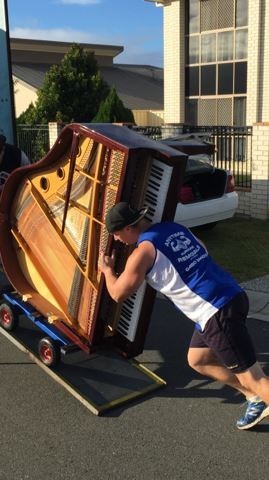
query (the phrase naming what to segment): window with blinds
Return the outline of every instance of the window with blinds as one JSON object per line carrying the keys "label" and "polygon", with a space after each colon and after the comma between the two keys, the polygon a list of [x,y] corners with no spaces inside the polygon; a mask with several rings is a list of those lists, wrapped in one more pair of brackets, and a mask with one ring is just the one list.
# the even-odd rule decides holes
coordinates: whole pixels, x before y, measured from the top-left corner
{"label": "window with blinds", "polygon": [[186,5],[186,79],[185,84],[186,106],[186,115],[193,120],[195,116],[200,124],[209,124],[212,120],[213,124],[233,124],[235,120],[241,122],[245,116],[245,101],[239,102],[240,97],[245,98],[247,93],[248,19],[248,0],[187,0]]}

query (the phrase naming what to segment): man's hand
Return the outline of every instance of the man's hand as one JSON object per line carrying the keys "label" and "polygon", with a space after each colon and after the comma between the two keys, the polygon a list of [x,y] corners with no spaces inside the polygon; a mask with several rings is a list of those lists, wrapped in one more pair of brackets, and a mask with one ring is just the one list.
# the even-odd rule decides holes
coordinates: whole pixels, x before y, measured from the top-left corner
{"label": "man's hand", "polygon": [[115,261],[115,250],[113,250],[111,256],[106,255],[102,252],[100,255],[99,262],[99,267],[101,272],[105,274],[107,270],[114,271]]}
{"label": "man's hand", "polygon": [[117,302],[121,302],[131,295],[137,290],[144,280],[147,272],[153,265],[155,258],[155,248],[150,242],[144,241],[136,248],[134,250],[128,258],[126,264],[124,271],[118,276],[114,273],[115,257],[115,252],[113,252],[111,256],[107,256],[102,253],[100,256],[100,271],[105,274],[106,285],[110,296]]}

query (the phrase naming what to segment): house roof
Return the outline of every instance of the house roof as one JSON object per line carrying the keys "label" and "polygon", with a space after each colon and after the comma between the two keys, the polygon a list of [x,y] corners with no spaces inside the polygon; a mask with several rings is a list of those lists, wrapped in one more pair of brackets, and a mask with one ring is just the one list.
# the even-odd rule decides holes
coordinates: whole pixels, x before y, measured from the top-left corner
{"label": "house roof", "polygon": [[[110,86],[114,86],[118,94],[125,106],[131,109],[144,110],[163,110],[164,104],[163,95],[163,69],[154,66],[144,65],[138,65],[114,63],[114,58],[124,50],[123,46],[88,44],[80,43],[82,47],[93,52],[97,60],[104,79]],[[45,74],[53,64],[58,64],[73,44],[72,42],[65,42],[11,38],[10,42],[11,50],[12,72],[15,77],[27,84],[36,89],[40,89],[43,85]]]}
{"label": "house roof", "polygon": [[163,92],[163,70],[156,67],[134,65],[133,67],[129,65],[125,66],[124,64],[119,65],[115,64],[111,67],[101,67],[101,71],[104,78],[110,86],[114,86],[119,96],[122,100],[125,106],[131,109],[144,109],[163,110],[164,105]]}
{"label": "house roof", "polygon": [[26,65],[22,64],[16,64],[12,63],[12,71],[13,75],[27,84],[37,89],[41,88],[43,84],[45,75],[48,70],[49,66],[42,64],[32,64],[30,63]]}
{"label": "house roof", "polygon": [[[131,109],[144,109],[163,110],[163,72],[160,68],[148,66],[114,64],[113,66],[105,67],[107,66],[100,67],[101,72],[104,79],[110,86],[114,86],[118,94],[125,106]],[[50,66],[42,64],[28,64],[12,63],[12,69],[13,75],[17,78],[36,89],[40,89],[43,84],[45,75]]]}
{"label": "house roof", "polygon": [[[10,46],[12,62],[25,62],[30,61],[29,57],[32,59],[33,63],[38,63],[51,64],[52,59],[58,61],[63,57],[75,42],[66,42],[43,40],[12,38],[10,40]],[[123,52],[124,48],[123,46],[107,45],[96,44],[80,43],[80,46],[93,52],[96,57],[106,57],[112,59],[118,55]]]}

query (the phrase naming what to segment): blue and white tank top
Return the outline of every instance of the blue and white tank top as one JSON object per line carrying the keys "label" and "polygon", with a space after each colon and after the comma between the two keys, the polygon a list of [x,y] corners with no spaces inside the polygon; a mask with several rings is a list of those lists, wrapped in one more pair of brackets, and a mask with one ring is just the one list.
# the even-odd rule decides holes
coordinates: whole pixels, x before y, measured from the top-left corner
{"label": "blue and white tank top", "polygon": [[203,330],[208,320],[221,308],[242,290],[229,273],[224,270],[216,264],[205,249],[191,231],[182,225],[172,222],[164,222],[153,225],[139,236],[137,244],[146,241],[152,242],[156,250],[155,262],[146,276],[147,283],[170,299],[187,317],[196,322],[198,329]]}

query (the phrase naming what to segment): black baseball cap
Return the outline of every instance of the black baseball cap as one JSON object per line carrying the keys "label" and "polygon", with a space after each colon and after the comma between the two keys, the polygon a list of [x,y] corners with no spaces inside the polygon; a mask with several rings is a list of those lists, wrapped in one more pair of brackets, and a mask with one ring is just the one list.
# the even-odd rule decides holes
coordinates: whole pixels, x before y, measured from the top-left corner
{"label": "black baseball cap", "polygon": [[112,234],[124,228],[124,227],[133,225],[140,221],[146,214],[148,210],[148,207],[139,209],[132,208],[127,202],[119,202],[112,207],[107,213],[105,221],[106,227],[109,233]]}

